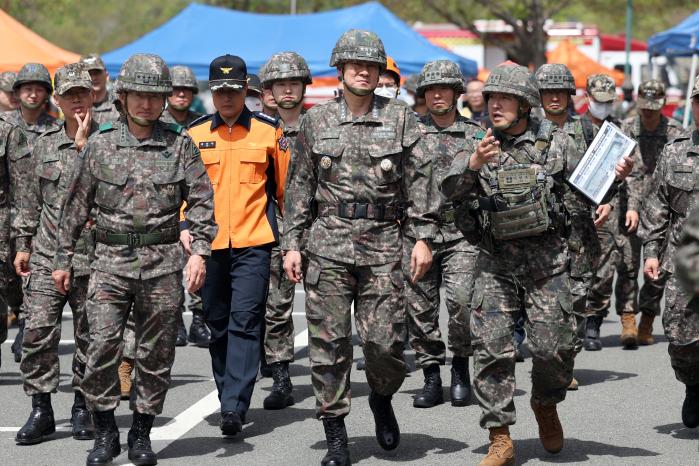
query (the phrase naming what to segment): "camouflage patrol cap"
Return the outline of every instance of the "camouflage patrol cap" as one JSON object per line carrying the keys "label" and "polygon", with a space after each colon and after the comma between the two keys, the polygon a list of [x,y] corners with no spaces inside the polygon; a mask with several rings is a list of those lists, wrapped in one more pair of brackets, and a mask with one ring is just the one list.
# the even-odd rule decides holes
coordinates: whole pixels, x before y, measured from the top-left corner
{"label": "camouflage patrol cap", "polygon": [[97,70],[106,71],[106,67],[103,60],[99,54],[95,53],[92,53],[81,56],[79,62],[83,64],[88,72],[92,70]]}
{"label": "camouflage patrol cap", "polygon": [[500,93],[513,95],[522,99],[528,103],[530,107],[536,107],[540,105],[540,96],[538,86],[534,75],[526,68],[520,65],[512,64],[500,64],[492,70],[486,81],[482,92],[486,101],[491,93]]}
{"label": "camouflage patrol cap", "polygon": [[17,90],[21,85],[34,82],[44,85],[47,89],[49,93],[53,92],[53,88],[51,78],[48,69],[43,64],[35,63],[26,63],[20,70],[17,75],[13,85],[13,90]]}
{"label": "camouflage patrol cap", "polygon": [[88,71],[82,63],[75,63],[65,65],[57,70],[54,77],[55,85],[55,95],[63,95],[69,90],[77,87],[92,90],[92,82]]}
{"label": "camouflage patrol cap", "polygon": [[17,73],[10,71],[6,71],[1,73],[0,74],[0,91],[11,92],[13,91],[13,85],[17,75]]}
{"label": "camouflage patrol cap", "polygon": [[586,92],[596,101],[602,103],[607,103],[616,100],[615,83],[611,76],[604,74],[595,74],[588,77],[586,85]]}
{"label": "camouflage patrol cap", "polygon": [[172,93],[172,83],[169,69],[161,57],[153,54],[135,54],[128,58],[121,68],[115,84],[116,93],[132,91],[139,92],[157,93],[169,95]]}
{"label": "camouflage patrol cap", "polygon": [[641,84],[638,89],[637,107],[640,109],[657,110],[661,110],[665,103],[666,88],[663,82],[654,79],[652,80],[646,81]]}
{"label": "camouflage patrol cap", "polygon": [[295,52],[283,52],[274,55],[268,60],[260,71],[260,78],[262,86],[267,87],[271,85],[273,81],[286,80],[300,80],[307,84],[311,84],[312,80],[310,70],[304,58]]}
{"label": "camouflage patrol cap", "polygon": [[199,90],[196,77],[192,69],[186,66],[180,65],[170,67],[170,72],[173,88],[186,88],[192,90],[196,94]]}
{"label": "camouflage patrol cap", "polygon": [[329,66],[334,67],[350,61],[354,61],[374,63],[378,64],[382,73],[386,66],[386,55],[383,43],[376,33],[369,31],[357,29],[351,29],[342,34],[338,40],[332,52]]}
{"label": "camouflage patrol cap", "polygon": [[693,97],[699,96],[699,76],[698,74],[695,78],[692,92],[690,96],[690,98],[695,98]]}
{"label": "camouflage patrol cap", "polygon": [[464,92],[464,78],[458,65],[450,60],[435,60],[424,65],[418,78],[416,93],[419,96],[424,95],[426,88],[435,85],[443,85],[452,87],[458,96]]}
{"label": "camouflage patrol cap", "polygon": [[540,91],[547,90],[567,90],[569,94],[574,95],[576,91],[575,81],[571,72],[567,66],[563,64],[545,64],[540,66],[535,75],[538,85]]}

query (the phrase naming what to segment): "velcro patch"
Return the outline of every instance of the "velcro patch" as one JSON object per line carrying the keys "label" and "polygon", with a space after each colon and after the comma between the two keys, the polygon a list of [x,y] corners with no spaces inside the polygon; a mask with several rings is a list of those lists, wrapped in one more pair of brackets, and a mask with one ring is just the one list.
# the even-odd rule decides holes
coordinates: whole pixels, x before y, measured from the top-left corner
{"label": "velcro patch", "polygon": [[288,150],[289,146],[288,139],[284,136],[283,136],[279,138],[278,143],[280,150],[284,151]]}
{"label": "velcro patch", "polygon": [[199,149],[212,149],[216,147],[216,141],[203,141],[198,144]]}

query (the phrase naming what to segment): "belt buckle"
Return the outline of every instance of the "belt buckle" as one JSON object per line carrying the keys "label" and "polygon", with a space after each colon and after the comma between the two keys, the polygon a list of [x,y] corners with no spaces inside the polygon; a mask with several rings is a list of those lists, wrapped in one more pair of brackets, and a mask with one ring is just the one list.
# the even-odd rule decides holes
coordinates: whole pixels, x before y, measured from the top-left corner
{"label": "belt buckle", "polygon": [[140,240],[140,236],[138,233],[130,232],[128,233],[127,234],[127,245],[131,247],[140,246],[141,241]]}
{"label": "belt buckle", "polygon": [[355,205],[354,218],[368,218],[368,204],[366,203],[356,203]]}

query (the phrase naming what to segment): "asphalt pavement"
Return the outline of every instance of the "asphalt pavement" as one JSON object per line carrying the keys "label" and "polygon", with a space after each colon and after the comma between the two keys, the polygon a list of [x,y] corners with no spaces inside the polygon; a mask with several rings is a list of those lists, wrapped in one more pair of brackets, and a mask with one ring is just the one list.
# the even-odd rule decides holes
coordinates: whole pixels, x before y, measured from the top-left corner
{"label": "asphalt pavement", "polygon": [[[581,389],[570,393],[558,408],[565,433],[565,447],[559,455],[545,453],[538,441],[536,422],[529,406],[531,359],[517,365],[517,423],[511,428],[518,464],[653,465],[699,465],[699,429],[688,430],[681,424],[680,411],[685,389],[673,376],[659,318],[654,325],[656,344],[634,350],[622,350],[618,340],[620,323],[614,314],[602,326],[604,349],[600,352],[582,352],[576,360],[576,374]],[[297,355],[291,369],[296,405],[281,411],[264,411],[261,404],[272,384],[271,378],[258,381],[242,435],[231,439],[222,438],[218,426],[218,404],[207,350],[190,346],[177,349],[171,386],[162,415],[157,418],[152,438],[161,465],[212,465],[235,464],[268,465],[318,465],[325,452],[322,424],[314,418],[315,401],[310,382],[305,319],[303,315],[303,293],[298,290],[295,308]],[[394,399],[394,407],[402,432],[400,448],[386,453],[376,445],[372,418],[367,401],[369,391],[364,372],[352,371],[353,410],[346,420],[353,463],[364,465],[414,464],[419,465],[476,465],[487,451],[487,432],[478,426],[480,409],[475,403],[467,407],[453,408],[448,401],[449,366],[442,368],[446,404],[430,409],[412,408],[412,397],[419,392],[423,382],[421,372],[412,372]],[[69,419],[72,400],[70,360],[73,349],[70,311],[64,313],[64,323],[60,348],[61,382],[57,393],[52,398],[58,430],[49,440],[34,446],[17,446],[13,438],[30,413],[30,399],[23,394],[18,364],[14,363],[9,347],[17,329],[11,329],[8,341],[2,345],[2,364],[0,374],[0,466],[83,465],[92,441],[74,441],[70,435]],[[122,432],[121,439],[124,449],[131,417],[127,402],[117,408],[117,420]],[[129,464],[125,449],[114,464]],[[354,359],[361,357],[361,348],[355,345]],[[185,322],[190,323],[191,315],[185,315]]]}

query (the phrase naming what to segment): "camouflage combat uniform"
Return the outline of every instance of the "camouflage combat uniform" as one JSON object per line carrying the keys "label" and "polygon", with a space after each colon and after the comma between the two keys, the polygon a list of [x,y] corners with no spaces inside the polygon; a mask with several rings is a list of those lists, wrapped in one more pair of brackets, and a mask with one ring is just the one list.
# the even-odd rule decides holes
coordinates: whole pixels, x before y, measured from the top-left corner
{"label": "camouflage combat uniform", "polygon": [[[213,192],[198,150],[184,130],[178,125],[166,125],[158,121],[154,123],[152,135],[144,141],[137,140],[128,129],[125,116],[118,121],[101,125],[81,155],[82,165],[62,210],[54,269],[69,270],[74,245],[92,207],[97,206],[95,224],[97,245],[88,289],[87,313],[91,341],[82,388],[91,411],[113,411],[119,403],[120,394],[117,368],[126,316],[133,307],[137,338],[135,387],[131,397],[131,410],[153,416],[161,412],[170,380],[178,322],[177,314],[183,301],[181,280],[185,257],[179,238],[178,214],[183,201],[187,202],[185,213],[193,237],[192,253],[207,257],[210,253],[210,243],[217,229],[213,221]],[[168,69],[160,58],[152,55],[133,55],[123,66],[117,81],[117,90],[168,93],[172,90]],[[142,81],[139,69],[146,69],[159,79]]]}
{"label": "camouflage combat uniform", "polygon": [[[91,117],[93,121],[99,124],[116,121],[120,116],[115,103],[116,97],[109,89],[103,101],[93,103],[92,113]],[[106,73],[106,67],[101,57],[97,54],[88,54],[80,57],[80,63],[82,63],[88,71],[95,70],[99,70]]]}
{"label": "camouflage combat uniform", "polygon": [[[498,131],[494,133],[500,142],[501,154],[498,161],[487,164],[478,171],[468,169],[469,159],[483,134],[467,140],[463,151],[458,153],[441,187],[442,192],[449,200],[460,203],[476,197],[480,212],[488,212],[488,218],[494,219],[494,212],[501,212],[495,203],[497,191],[519,182],[517,173],[512,177],[507,176],[509,170],[528,169],[545,170],[553,202],[548,213],[551,225],[531,230],[541,233],[505,235],[507,224],[503,224],[502,239],[495,239],[495,226],[486,229],[478,258],[471,310],[471,328],[474,350],[474,389],[483,411],[480,424],[485,429],[515,424],[514,393],[515,388],[513,330],[516,321],[523,312],[533,360],[532,379],[532,402],[542,406],[552,406],[565,399],[567,388],[571,381],[575,354],[576,332],[581,317],[574,314],[569,273],[569,253],[566,215],[562,212],[584,211],[581,196],[571,196],[565,180],[572,172],[580,158],[574,141],[563,131],[554,128],[552,123],[545,120],[539,126],[530,121],[524,133],[518,136],[511,136]],[[525,96],[532,107],[538,103],[538,87],[526,69],[518,66],[500,66],[497,75],[487,81],[483,92],[497,92],[514,93],[509,82],[518,83],[517,89],[533,89]],[[465,215],[464,209],[458,209],[459,215]]]}
{"label": "camouflage combat uniform", "polygon": [[[350,306],[356,299],[355,314],[356,324],[366,358],[366,374],[370,388],[382,395],[391,395],[398,390],[405,376],[405,366],[403,358],[404,312],[404,279],[401,271],[402,239],[399,217],[402,206],[407,206],[406,232],[416,239],[434,238],[435,234],[434,211],[438,203],[431,187],[431,162],[428,154],[418,144],[420,135],[415,116],[408,107],[396,100],[375,96],[368,114],[354,118],[341,98],[313,107],[303,120],[290,164],[285,204],[282,249],[299,251],[304,230],[312,220],[307,245],[309,264],[305,277],[306,297],[306,314],[308,322],[313,385],[317,400],[318,418],[345,416],[350,410],[349,378],[352,359]],[[311,219],[311,204],[317,202],[318,216]]]}
{"label": "camouflage combat uniform", "polygon": [[[674,256],[679,258],[678,251],[682,228],[687,222],[688,214],[699,207],[699,184],[697,184],[697,174],[699,170],[699,130],[695,129],[690,135],[678,137],[675,141],[665,146],[660,156],[657,167],[653,175],[653,180],[641,212],[641,229],[639,235],[643,240],[643,252],[645,261],[651,258],[661,260],[661,267],[668,276],[665,291],[666,296],[663,326],[669,343],[668,350],[677,379],[687,385],[699,385],[699,302],[692,293],[679,286],[678,277],[674,276]],[[695,86],[695,94],[699,94],[699,86]],[[663,252],[664,245],[667,249]]]}
{"label": "camouflage combat uniform", "polygon": [[175,123],[182,126],[186,128],[194,121],[202,116],[202,114],[189,110],[188,109],[186,118],[182,121],[177,121],[171,113],[166,109],[162,114],[160,119],[165,123]]}
{"label": "camouflage combat uniform", "polygon": [[[455,357],[467,358],[472,355],[469,308],[477,248],[468,242],[454,224],[454,210],[452,205],[442,198],[440,204],[438,232],[432,242],[433,254],[432,266],[425,276],[415,284],[410,283],[409,274],[411,252],[416,242],[410,233],[405,234],[403,240],[403,267],[406,277],[406,300],[411,347],[415,350],[417,363],[422,367],[434,364],[445,365],[446,349],[441,337],[438,320],[440,305],[440,286],[444,283],[446,305],[449,317],[448,326],[448,345]],[[473,137],[481,128],[478,124],[459,115],[449,128],[439,128],[429,114],[420,120],[421,141],[427,153],[432,156],[434,182],[438,184],[446,175],[456,153],[463,148],[464,140]]]}
{"label": "camouflage combat uniform", "polygon": [[36,123],[30,124],[26,122],[22,117],[21,110],[19,109],[4,114],[6,121],[20,128],[25,134],[31,151],[33,149],[33,145],[37,138],[42,134],[49,131],[54,131],[60,127],[60,121],[47,113],[43,112]]}
{"label": "camouflage combat uniform", "polygon": [[[71,287],[67,295],[60,294],[55,287],[51,276],[54,254],[57,244],[56,233],[59,213],[78,164],[78,153],[73,140],[68,138],[62,125],[45,133],[36,140],[29,167],[25,194],[20,204],[19,214],[15,222],[17,251],[31,253],[30,264],[31,274],[25,286],[24,313],[26,319],[21,368],[26,395],[55,392],[59,382],[58,344],[61,333],[61,317],[65,304],[69,302],[73,316],[74,337],[76,344],[73,359],[73,387],[78,388],[84,374],[89,335],[84,308],[90,271],[90,251],[94,250],[91,227],[86,227],[82,233],[72,262],[73,270]],[[89,133],[97,131],[97,124],[93,122]]]}

